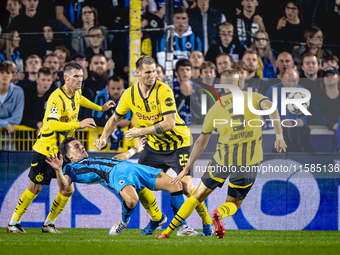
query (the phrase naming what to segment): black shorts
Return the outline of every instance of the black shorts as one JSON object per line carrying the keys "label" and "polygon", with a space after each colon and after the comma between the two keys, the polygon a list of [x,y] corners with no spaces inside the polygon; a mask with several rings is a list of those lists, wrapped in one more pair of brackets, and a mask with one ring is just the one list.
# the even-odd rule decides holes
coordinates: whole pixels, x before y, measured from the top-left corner
{"label": "black shorts", "polygon": [[49,185],[51,181],[52,178],[56,178],[56,173],[54,169],[44,160],[46,160],[46,156],[35,151],[33,153],[33,157],[30,170],[28,176],[32,182],[36,184]]}
{"label": "black shorts", "polygon": [[[182,147],[168,154],[157,154],[156,151],[144,150],[142,152],[140,157],[138,161],[139,164],[145,165],[156,168],[160,168],[165,172],[167,172],[169,168],[171,168],[175,171],[177,175],[183,170],[188,161],[190,154],[190,147]],[[191,168],[187,175],[191,175]]]}
{"label": "black shorts", "polygon": [[209,172],[207,167],[205,174],[201,178],[201,179],[205,186],[213,190],[217,187],[221,188],[226,180],[230,175],[228,189],[228,195],[234,198],[244,200],[254,183],[257,175],[257,171],[242,172],[243,169],[242,166],[230,166],[229,169],[226,165],[224,168],[220,165],[212,158],[208,166],[215,168]]}

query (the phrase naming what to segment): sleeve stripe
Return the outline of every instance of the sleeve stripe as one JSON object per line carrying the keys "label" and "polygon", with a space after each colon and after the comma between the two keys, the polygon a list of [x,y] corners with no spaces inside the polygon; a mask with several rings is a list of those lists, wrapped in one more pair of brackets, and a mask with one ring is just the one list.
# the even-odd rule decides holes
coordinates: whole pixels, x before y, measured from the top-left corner
{"label": "sleeve stripe", "polygon": [[203,135],[212,134],[212,132],[203,132],[202,130],[201,134]]}
{"label": "sleeve stripe", "polygon": [[269,98],[266,98],[268,97],[261,99],[259,102],[259,106],[260,110],[263,110],[261,106],[261,102]]}
{"label": "sleeve stripe", "polygon": [[56,118],[48,118],[46,119],[47,121],[51,120],[60,121]]}
{"label": "sleeve stripe", "polygon": [[163,116],[168,114],[175,113],[177,112],[174,110],[173,111],[169,111],[162,113]]}
{"label": "sleeve stripe", "polygon": [[114,114],[118,117],[121,118],[119,117],[124,117],[124,115],[120,114],[115,110]]}

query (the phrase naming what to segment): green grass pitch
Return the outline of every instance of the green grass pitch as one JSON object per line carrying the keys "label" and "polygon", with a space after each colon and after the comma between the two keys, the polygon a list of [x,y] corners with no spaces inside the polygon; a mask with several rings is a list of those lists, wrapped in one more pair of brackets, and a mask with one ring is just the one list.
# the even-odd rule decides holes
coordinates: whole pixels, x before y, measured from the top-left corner
{"label": "green grass pitch", "polygon": [[[155,234],[151,236],[140,236],[141,230],[129,229],[125,230],[120,236],[108,236],[109,229],[59,229],[64,233],[59,235],[47,234],[41,233],[41,229],[33,228],[26,228],[27,234],[7,234],[5,228],[0,228],[0,254],[6,255],[13,254],[23,255],[24,254],[60,254],[64,255],[69,254],[77,255],[88,254],[131,254],[135,255],[144,254],[161,255],[170,254],[175,255],[186,254],[214,254],[218,255],[237,254],[243,254],[262,255],[273,254],[277,255],[284,254],[297,254],[301,255],[310,254],[324,254],[328,255],[335,254],[340,254],[340,231],[285,231],[227,230],[226,235],[224,239],[218,239],[214,236],[210,237],[177,237],[175,232],[171,239],[163,240],[158,240],[154,238]],[[161,230],[156,230],[156,234],[161,233]]]}

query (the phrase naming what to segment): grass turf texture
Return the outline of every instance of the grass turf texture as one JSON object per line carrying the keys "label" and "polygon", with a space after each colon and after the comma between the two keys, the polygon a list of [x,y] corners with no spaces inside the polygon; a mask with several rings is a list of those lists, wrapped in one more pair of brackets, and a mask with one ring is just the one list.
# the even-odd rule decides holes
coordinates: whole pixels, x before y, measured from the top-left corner
{"label": "grass turf texture", "polygon": [[[159,255],[170,254],[174,255],[187,254],[245,254],[260,255],[273,254],[277,255],[282,254],[297,254],[301,255],[308,254],[339,254],[340,248],[340,231],[269,231],[227,230],[226,235],[224,239],[218,239],[214,236],[210,237],[177,237],[175,232],[171,239],[165,239],[161,240],[155,239],[155,234],[151,236],[140,236],[141,230],[127,229],[119,236],[108,236],[109,229],[59,229],[64,233],[60,235],[41,233],[41,229],[33,228],[26,228],[27,234],[10,234],[6,232],[5,228],[0,228],[0,253],[8,255],[11,254],[74,254],[146,254]],[[161,230],[156,230],[156,234],[161,233]]]}

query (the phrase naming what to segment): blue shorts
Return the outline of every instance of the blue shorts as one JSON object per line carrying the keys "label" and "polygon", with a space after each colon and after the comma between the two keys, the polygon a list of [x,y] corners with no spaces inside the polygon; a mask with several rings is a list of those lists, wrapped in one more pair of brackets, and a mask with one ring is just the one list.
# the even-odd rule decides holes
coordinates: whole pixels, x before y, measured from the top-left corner
{"label": "blue shorts", "polygon": [[125,186],[130,185],[134,186],[138,194],[141,189],[145,187],[150,190],[155,190],[155,182],[158,175],[163,170],[161,169],[154,168],[147,166],[138,164],[127,161],[125,161],[118,164],[110,171],[109,176],[109,183],[106,184],[117,191],[121,191]]}

